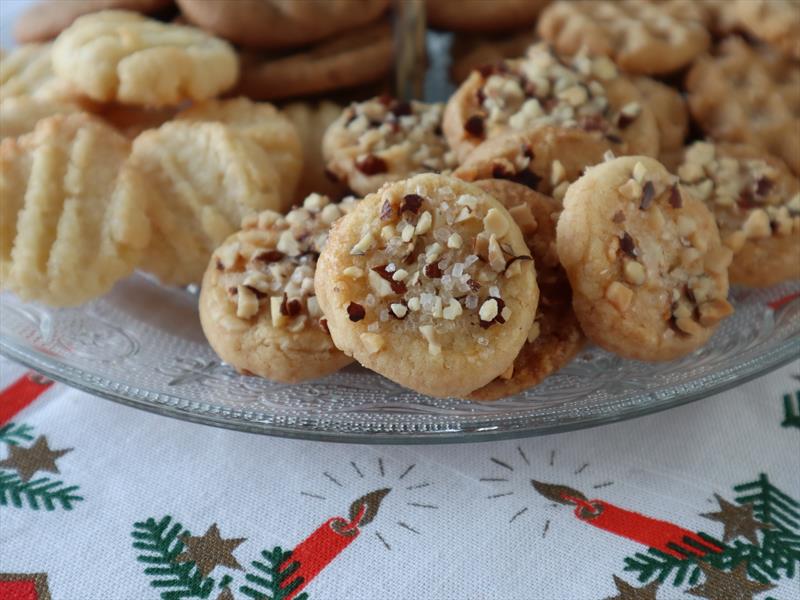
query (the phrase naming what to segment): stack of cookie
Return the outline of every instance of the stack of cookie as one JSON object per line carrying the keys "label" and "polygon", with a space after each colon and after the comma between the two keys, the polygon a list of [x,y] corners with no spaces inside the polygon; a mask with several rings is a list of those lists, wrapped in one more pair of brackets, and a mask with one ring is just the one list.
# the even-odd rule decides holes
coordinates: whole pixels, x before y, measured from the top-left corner
{"label": "stack of cookie", "polygon": [[[3,113],[21,115],[0,151],[2,283],[23,297],[55,304],[73,304],[99,294],[137,267],[179,285],[202,280],[199,315],[210,345],[241,373],[290,382],[321,377],[354,361],[422,394],[495,400],[531,387],[569,362],[588,340],[626,358],[650,361],[672,360],[702,347],[733,309],[728,299],[729,283],[761,287],[800,277],[799,71],[790,17],[784,29],[774,25],[776,11],[795,17],[791,3],[762,4],[756,13],[740,2],[699,4],[667,0],[659,2],[552,2],[540,14],[536,31],[544,40],[519,49],[516,56],[474,68],[446,103],[409,102],[382,95],[339,109],[330,103],[289,105],[284,111],[244,99],[214,99],[237,78],[230,45],[201,31],[115,11],[80,17],[49,46],[26,47],[3,59]],[[431,21],[450,18],[452,28],[471,30],[469,15],[447,12],[445,0],[428,4]],[[504,1],[520,8],[516,21],[532,23],[544,3]],[[746,20],[750,37],[735,35]],[[481,2],[460,2],[477,13]]]}
{"label": "stack of cookie", "polygon": [[22,44],[45,43],[55,38],[81,16],[105,10],[127,10],[184,25],[192,25],[235,46],[241,66],[236,92],[257,100],[274,100],[317,94],[379,82],[391,70],[393,55],[392,34],[387,14],[391,0],[58,0],[45,0],[33,4],[15,24],[15,38]]}

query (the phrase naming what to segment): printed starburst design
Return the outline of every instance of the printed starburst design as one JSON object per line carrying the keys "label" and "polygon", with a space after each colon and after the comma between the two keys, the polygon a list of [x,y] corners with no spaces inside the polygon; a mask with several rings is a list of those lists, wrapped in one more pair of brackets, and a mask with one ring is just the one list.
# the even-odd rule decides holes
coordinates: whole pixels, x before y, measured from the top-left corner
{"label": "printed starburst design", "polygon": [[[514,523],[526,516],[533,515],[536,511],[531,511],[531,507],[558,507],[557,503],[545,501],[534,489],[531,483],[532,479],[548,479],[548,472],[558,468],[559,458],[555,449],[543,455],[526,451],[518,445],[514,453],[501,458],[493,456],[489,458],[492,471],[487,475],[479,477],[479,481],[492,486],[493,491],[487,495],[487,499],[492,500],[504,499],[507,504],[514,504],[508,519],[508,523]],[[587,480],[593,479],[590,462],[580,462],[571,469],[571,474],[582,487],[589,487],[594,490],[601,489],[613,485],[613,481],[603,480],[587,484]],[[542,537],[546,537],[550,529],[552,519],[546,518],[542,526]],[[559,482],[567,477],[561,468],[558,476]]]}
{"label": "printed starburst design", "polygon": [[434,482],[418,476],[415,464],[398,466],[379,458],[373,463],[351,461],[335,469],[325,470],[321,475],[319,487],[301,491],[301,495],[315,501],[331,503],[332,510],[338,514],[356,497],[381,491],[381,507],[371,527],[373,536],[386,550],[391,551],[395,544],[403,543],[403,535],[422,535],[422,529],[414,519],[423,512],[436,511],[441,507],[425,498]]}

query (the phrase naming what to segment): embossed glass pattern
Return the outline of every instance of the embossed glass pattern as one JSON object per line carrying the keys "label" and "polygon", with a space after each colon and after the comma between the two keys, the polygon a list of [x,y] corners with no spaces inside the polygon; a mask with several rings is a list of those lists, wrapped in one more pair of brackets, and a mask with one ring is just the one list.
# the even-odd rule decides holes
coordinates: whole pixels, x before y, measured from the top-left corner
{"label": "embossed glass pattern", "polygon": [[145,276],[137,275],[117,285],[111,294],[76,309],[54,309],[23,303],[10,294],[0,295],[0,352],[65,383],[129,405],[188,420],[259,433],[340,441],[391,443],[470,441],[553,432],[617,421],[668,408],[715,393],[800,357],[800,297],[800,281],[761,290],[737,290],[732,294],[737,314],[725,321],[707,346],[684,359],[668,363],[650,364],[625,360],[592,347],[587,349],[573,363],[538,386],[514,398],[483,404],[456,399],[436,399],[419,395],[355,365],[316,382],[286,385],[240,375],[219,361],[204,339],[198,320],[195,297],[187,291],[163,288]]}

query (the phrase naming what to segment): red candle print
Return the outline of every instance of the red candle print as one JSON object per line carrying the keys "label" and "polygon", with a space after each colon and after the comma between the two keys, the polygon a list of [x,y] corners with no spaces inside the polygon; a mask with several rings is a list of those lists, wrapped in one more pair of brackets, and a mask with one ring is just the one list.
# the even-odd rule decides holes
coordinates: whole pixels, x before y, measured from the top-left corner
{"label": "red candle print", "polygon": [[369,524],[377,514],[381,502],[392,488],[382,488],[369,493],[355,500],[350,506],[349,520],[342,517],[332,517],[325,522],[294,549],[291,556],[279,569],[284,570],[295,562],[299,563],[297,570],[281,584],[283,588],[289,587],[294,581],[301,580],[300,584],[286,597],[291,600],[332,561],[361,534],[359,527]]}
{"label": "red candle print", "polygon": [[659,550],[680,559],[692,556],[703,556],[709,553],[722,552],[722,548],[691,531],[669,522],[656,519],[618,507],[603,500],[597,499],[588,500],[582,493],[566,486],[543,483],[531,479],[532,486],[541,494],[552,501],[576,507],[574,513],[578,519],[593,526]]}
{"label": "red candle print", "polygon": [[20,411],[31,403],[37,398],[53,384],[53,382],[35,373],[31,372],[22,376],[0,393],[0,426],[9,421]]}
{"label": "red candle print", "polygon": [[800,298],[800,292],[793,293],[768,303],[768,305],[772,310],[776,311],[798,298]]}

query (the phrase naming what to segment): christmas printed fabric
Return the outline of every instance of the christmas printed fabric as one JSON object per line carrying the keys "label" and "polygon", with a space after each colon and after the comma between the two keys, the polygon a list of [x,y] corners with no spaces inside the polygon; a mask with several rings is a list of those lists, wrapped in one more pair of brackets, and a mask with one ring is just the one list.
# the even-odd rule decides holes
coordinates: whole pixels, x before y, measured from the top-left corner
{"label": "christmas printed fabric", "polygon": [[641,599],[795,599],[800,586],[800,361],[722,395],[637,420],[562,435],[485,444],[417,447],[344,445],[284,440],[193,425],[131,409],[51,383],[8,361],[1,361],[0,374],[0,598],[72,600],[283,599],[515,599],[524,600]]}

